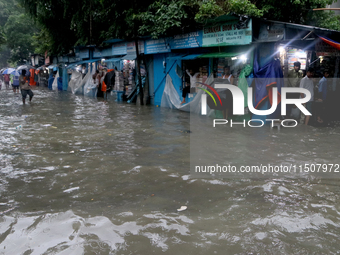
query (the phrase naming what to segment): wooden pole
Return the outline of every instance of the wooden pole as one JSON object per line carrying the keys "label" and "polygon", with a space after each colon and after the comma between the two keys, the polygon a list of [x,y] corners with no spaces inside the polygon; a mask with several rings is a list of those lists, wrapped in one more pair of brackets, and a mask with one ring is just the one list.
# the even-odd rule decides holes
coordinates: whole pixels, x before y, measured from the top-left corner
{"label": "wooden pole", "polygon": [[340,8],[317,8],[315,9],[311,9],[314,11],[328,10],[336,10],[340,11]]}

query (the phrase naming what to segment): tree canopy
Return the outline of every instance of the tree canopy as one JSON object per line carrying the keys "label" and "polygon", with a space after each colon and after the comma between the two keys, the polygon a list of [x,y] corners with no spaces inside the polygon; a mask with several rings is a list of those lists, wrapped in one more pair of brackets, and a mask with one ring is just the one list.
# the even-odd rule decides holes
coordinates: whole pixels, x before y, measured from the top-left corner
{"label": "tree canopy", "polygon": [[58,55],[68,53],[75,45],[102,45],[104,41],[112,38],[131,39],[140,36],[151,36],[155,38],[162,36],[167,36],[185,32],[196,27],[202,26],[209,19],[225,14],[232,13],[281,21],[318,26],[333,29],[340,30],[339,16],[331,12],[312,12],[312,8],[324,8],[335,0],[285,0],[281,1],[273,0],[230,0],[226,1],[220,0],[146,0],[142,1],[132,0],[128,1],[118,0],[84,0],[74,1],[62,0],[58,1],[50,0],[19,0],[41,28],[41,33],[35,37],[36,41],[44,40],[37,49],[40,51],[49,48],[51,54]]}
{"label": "tree canopy", "polygon": [[14,0],[0,0],[0,66],[6,66],[11,63],[14,65],[18,62],[21,63],[28,59],[30,53],[34,53],[35,49],[33,43],[33,39],[32,35],[38,32],[31,18],[27,15],[22,7]]}
{"label": "tree canopy", "polygon": [[324,8],[333,3],[337,0],[293,0],[289,1],[263,0],[255,1],[257,0],[251,0],[257,3],[256,4],[257,8],[263,10],[263,17],[272,20],[276,20],[280,21],[300,24],[316,26],[336,30],[340,30],[339,15],[335,15],[333,11],[312,11],[312,9],[319,8]]}

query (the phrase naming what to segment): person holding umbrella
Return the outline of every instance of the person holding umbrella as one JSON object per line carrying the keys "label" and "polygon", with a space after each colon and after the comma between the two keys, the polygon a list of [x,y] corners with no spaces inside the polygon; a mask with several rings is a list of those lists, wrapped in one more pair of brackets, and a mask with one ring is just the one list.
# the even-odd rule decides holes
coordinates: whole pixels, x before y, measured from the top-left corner
{"label": "person holding umbrella", "polygon": [[13,75],[13,80],[12,84],[13,92],[15,93],[19,93],[19,80],[20,74],[16,71],[12,72],[11,75]]}
{"label": "person holding umbrella", "polygon": [[3,76],[3,80],[6,86],[6,90],[7,89],[9,88],[10,76],[11,72],[15,71],[15,69],[13,68],[8,68],[2,71]]}
{"label": "person holding umbrella", "polygon": [[19,78],[19,82],[22,96],[23,104],[25,104],[25,102],[27,95],[29,95],[30,101],[30,103],[34,95],[28,82],[28,80],[26,76],[26,70],[24,69],[22,69],[21,74]]}

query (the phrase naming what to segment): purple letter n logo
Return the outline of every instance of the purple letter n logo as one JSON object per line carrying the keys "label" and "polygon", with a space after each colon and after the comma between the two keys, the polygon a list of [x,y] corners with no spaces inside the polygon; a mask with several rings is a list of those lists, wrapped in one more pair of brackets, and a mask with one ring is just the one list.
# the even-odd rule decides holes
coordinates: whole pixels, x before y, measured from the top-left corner
{"label": "purple letter n logo", "polygon": [[[307,89],[301,88],[291,88],[285,87],[280,91],[282,92],[281,99],[281,115],[286,115],[286,106],[289,104],[293,104],[297,106],[305,115],[309,116],[312,114],[301,104],[308,102],[311,98],[311,93]],[[229,89],[232,94],[233,100],[233,115],[244,115],[244,96],[242,91],[237,87],[233,85],[227,84],[215,84],[215,89]],[[269,115],[275,112],[278,104],[278,96],[273,96],[272,101],[272,105],[270,109],[264,110],[258,110],[254,108],[253,103],[253,94],[252,89],[250,86],[248,89],[248,107],[250,112],[257,115]],[[200,88],[207,93],[201,95],[201,115],[207,115],[207,94],[212,98],[216,106],[218,105],[214,97],[208,90]],[[286,97],[287,93],[296,93],[305,94],[305,98],[293,99],[287,99]],[[214,88],[205,84],[203,85],[207,87],[215,94],[218,99],[221,106],[223,107],[221,98],[220,97]],[[278,95],[276,86],[272,88],[272,95]]]}

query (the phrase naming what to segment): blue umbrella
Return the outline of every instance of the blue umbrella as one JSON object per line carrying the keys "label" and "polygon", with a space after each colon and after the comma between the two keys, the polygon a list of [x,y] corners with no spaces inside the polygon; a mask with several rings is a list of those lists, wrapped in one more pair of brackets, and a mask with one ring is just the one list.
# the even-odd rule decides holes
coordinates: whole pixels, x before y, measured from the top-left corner
{"label": "blue umbrella", "polygon": [[13,68],[9,68],[7,69],[2,73],[5,74],[10,74],[14,71],[15,71],[17,70]]}
{"label": "blue umbrella", "polygon": [[16,70],[15,70],[9,74],[12,74],[10,75],[16,76],[20,76],[20,73]]}

